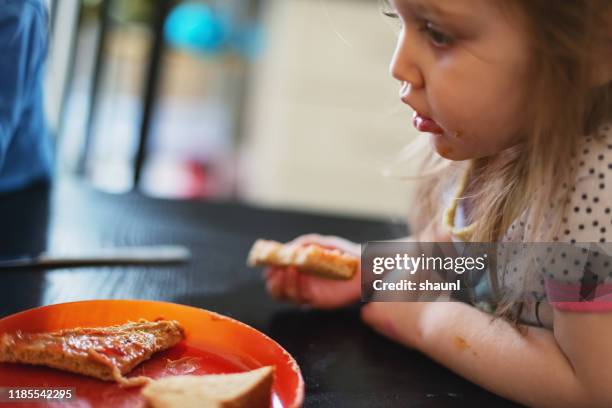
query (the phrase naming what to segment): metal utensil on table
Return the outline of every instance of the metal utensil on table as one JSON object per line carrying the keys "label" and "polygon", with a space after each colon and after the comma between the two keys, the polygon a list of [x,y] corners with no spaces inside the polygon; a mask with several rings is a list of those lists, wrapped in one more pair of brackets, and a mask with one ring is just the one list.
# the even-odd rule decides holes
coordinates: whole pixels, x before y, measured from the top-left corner
{"label": "metal utensil on table", "polygon": [[68,267],[131,265],[155,265],[184,263],[190,260],[191,255],[189,249],[184,246],[165,245],[161,246],[149,246],[102,248],[74,253],[42,253],[34,256],[26,255],[22,256],[0,257],[0,269],[8,268],[43,267],[53,268]]}

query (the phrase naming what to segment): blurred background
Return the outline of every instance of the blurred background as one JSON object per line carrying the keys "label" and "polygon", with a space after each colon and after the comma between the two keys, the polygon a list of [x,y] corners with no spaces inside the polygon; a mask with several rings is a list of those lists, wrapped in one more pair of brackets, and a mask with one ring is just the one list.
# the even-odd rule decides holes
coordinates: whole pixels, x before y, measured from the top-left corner
{"label": "blurred background", "polygon": [[[411,123],[411,113],[398,101],[398,85],[387,73],[398,30],[380,11],[380,0],[49,0],[52,35],[48,67],[47,100],[49,120],[56,138],[59,177],[81,177],[102,190],[118,193],[135,190],[147,195],[174,199],[239,200],[256,205],[371,217],[401,217],[407,212],[412,184],[383,174],[415,136]],[[410,176],[412,163],[404,163],[401,172]]]}

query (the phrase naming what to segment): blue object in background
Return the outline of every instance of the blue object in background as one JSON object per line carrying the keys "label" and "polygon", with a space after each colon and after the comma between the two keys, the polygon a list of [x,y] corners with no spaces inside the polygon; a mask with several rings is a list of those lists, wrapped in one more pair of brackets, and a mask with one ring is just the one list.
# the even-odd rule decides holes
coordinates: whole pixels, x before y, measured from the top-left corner
{"label": "blue object in background", "polygon": [[170,46],[205,55],[217,55],[231,49],[246,58],[254,58],[261,48],[261,34],[259,26],[255,22],[240,27],[233,23],[228,16],[215,11],[205,3],[199,2],[188,2],[179,5],[172,10],[165,24],[165,40]]}
{"label": "blue object in background", "polygon": [[0,0],[0,183],[0,192],[17,190],[39,181],[50,181],[53,167],[52,141],[45,121],[43,92],[44,76],[44,66],[48,45],[48,16],[43,0]]}
{"label": "blue object in background", "polygon": [[217,54],[223,51],[228,45],[230,27],[228,21],[217,14],[207,5],[199,2],[189,2],[178,5],[169,15],[164,28],[166,42],[174,47],[206,54]]}

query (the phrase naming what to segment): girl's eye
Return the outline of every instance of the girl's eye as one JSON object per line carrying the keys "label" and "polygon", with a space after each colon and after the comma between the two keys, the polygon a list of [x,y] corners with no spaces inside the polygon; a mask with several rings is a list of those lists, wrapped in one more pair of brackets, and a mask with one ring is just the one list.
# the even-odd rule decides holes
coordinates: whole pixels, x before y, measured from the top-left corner
{"label": "girl's eye", "polygon": [[434,46],[441,48],[449,47],[453,43],[453,39],[449,36],[445,34],[437,29],[429,22],[425,22],[422,29],[429,37]]}

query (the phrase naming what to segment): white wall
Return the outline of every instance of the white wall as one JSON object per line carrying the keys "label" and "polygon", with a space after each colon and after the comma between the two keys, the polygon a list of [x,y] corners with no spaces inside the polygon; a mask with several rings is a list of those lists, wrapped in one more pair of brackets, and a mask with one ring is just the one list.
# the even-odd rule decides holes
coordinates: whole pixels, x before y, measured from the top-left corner
{"label": "white wall", "polygon": [[243,190],[248,200],[262,205],[299,207],[330,212],[382,216],[405,215],[410,196],[409,186],[406,182],[385,178],[381,171],[396,159],[400,149],[409,143],[415,133],[411,124],[411,113],[398,101],[398,84],[388,75],[388,64],[395,46],[396,30],[394,23],[380,13],[378,1],[320,0],[269,0],[266,15],[266,50],[257,67],[255,87],[248,111],[248,130],[243,171]]}

